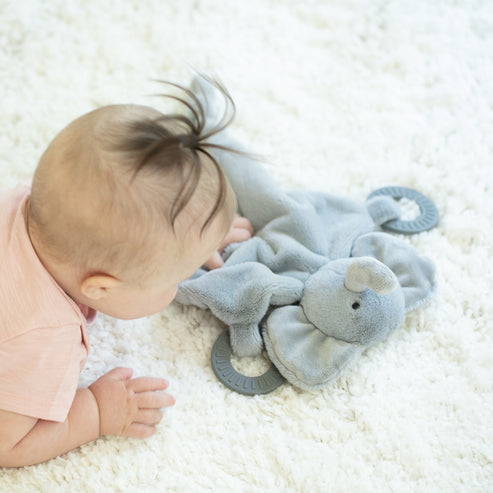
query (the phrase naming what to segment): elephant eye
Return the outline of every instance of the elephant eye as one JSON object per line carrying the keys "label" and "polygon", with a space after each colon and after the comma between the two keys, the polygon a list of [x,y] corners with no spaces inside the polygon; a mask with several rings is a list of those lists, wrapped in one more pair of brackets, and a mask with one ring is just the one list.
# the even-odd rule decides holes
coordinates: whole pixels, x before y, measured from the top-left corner
{"label": "elephant eye", "polygon": [[360,308],[360,303],[358,302],[354,302],[352,305],[352,309],[356,310]]}

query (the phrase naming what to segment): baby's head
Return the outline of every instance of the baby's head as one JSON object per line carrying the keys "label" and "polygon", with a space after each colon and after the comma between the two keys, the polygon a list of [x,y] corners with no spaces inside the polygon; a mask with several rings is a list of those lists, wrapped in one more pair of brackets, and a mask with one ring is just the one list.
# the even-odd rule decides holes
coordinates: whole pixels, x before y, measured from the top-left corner
{"label": "baby's head", "polygon": [[116,105],[104,107],[84,115],[72,122],[57,135],[41,158],[34,177],[28,212],[29,230],[33,244],[46,268],[72,298],[110,315],[121,318],[135,318],[157,312],[169,304],[174,297],[178,283],[192,275],[217,249],[230,227],[236,207],[233,191],[204,141],[205,116],[200,102],[185,90],[191,99],[182,100],[191,115],[167,116],[149,107],[134,105]]}

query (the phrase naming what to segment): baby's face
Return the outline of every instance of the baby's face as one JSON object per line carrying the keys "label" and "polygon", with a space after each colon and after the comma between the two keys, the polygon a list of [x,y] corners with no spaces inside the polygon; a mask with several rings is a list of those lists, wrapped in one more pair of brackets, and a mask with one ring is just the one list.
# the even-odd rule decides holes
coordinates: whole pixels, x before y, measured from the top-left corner
{"label": "baby's face", "polygon": [[[204,232],[201,237],[198,233],[190,236],[190,242],[181,249],[176,248],[172,249],[168,247],[157,252],[154,258],[155,270],[148,276],[137,281],[127,280],[122,276],[121,283],[111,290],[111,294],[99,303],[91,303],[92,307],[110,316],[121,319],[132,319],[144,317],[159,312],[168,306],[174,299],[178,288],[178,284],[187,279],[207,261],[219,247],[228,231],[230,226],[225,227],[224,218],[213,220],[212,224]],[[148,264],[142,268],[149,272]]]}
{"label": "baby's face", "polygon": [[[234,193],[228,183],[220,204],[221,208],[200,235],[201,227],[209,220],[220,186],[215,162],[200,152],[200,171],[192,196],[170,221],[177,200],[187,196],[188,190],[184,181],[189,179],[187,168],[196,169],[197,163],[189,161],[189,155],[178,152],[179,162],[190,166],[168,167],[149,166],[134,174],[142,157],[141,151],[122,151],[115,143],[122,139],[122,149],[134,130],[133,123],[164,116],[148,107],[107,106],[84,115],[70,124],[56,137],[40,160],[33,183],[32,203],[36,203],[32,217],[40,217],[37,238],[34,230],[33,238],[52,275],[72,298],[110,316],[123,319],[139,318],[158,312],[170,304],[176,293],[178,284],[188,278],[211,257],[229,230],[236,207]],[[155,160],[168,159],[169,154],[158,154]],[[174,194],[184,187],[186,193],[177,195],[173,204]],[[148,145],[146,133],[144,143]],[[174,159],[173,151],[169,157]]]}

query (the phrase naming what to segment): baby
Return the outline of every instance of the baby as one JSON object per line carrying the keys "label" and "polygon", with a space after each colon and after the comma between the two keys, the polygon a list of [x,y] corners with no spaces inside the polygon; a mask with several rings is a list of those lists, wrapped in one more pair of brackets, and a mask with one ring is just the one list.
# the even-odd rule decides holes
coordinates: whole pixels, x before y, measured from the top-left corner
{"label": "baby", "polygon": [[85,364],[89,348],[86,326],[99,312],[125,320],[157,313],[171,303],[180,283],[202,266],[217,268],[223,264],[219,253],[227,244],[248,239],[253,233],[250,221],[235,214],[236,204],[234,193],[210,151],[215,147],[206,140],[226,126],[234,116],[234,105],[228,93],[216,82],[233,111],[214,129],[208,128],[202,101],[190,90],[181,87],[187,97],[173,97],[187,107],[187,114],[165,115],[149,107],[134,105],[107,106],[86,114],[72,122],[56,136],[40,159],[31,187],[21,185],[12,191],[0,193],[0,448],[0,467],[17,467],[46,461],[103,435],[149,437],[162,417],[161,409],[174,404],[174,398],[165,392],[169,382],[160,378],[133,378],[130,368],[115,368],[88,387],[77,389],[79,374]]}

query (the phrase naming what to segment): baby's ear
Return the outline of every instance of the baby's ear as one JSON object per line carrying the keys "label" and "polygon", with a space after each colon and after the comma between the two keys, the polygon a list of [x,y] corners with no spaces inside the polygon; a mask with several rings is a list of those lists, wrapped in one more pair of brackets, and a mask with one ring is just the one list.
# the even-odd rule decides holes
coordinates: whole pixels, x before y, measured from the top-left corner
{"label": "baby's ear", "polygon": [[436,284],[434,263],[428,258],[419,254],[416,250],[405,242],[386,233],[376,232],[360,236],[355,242],[351,253],[352,257],[370,256],[375,258],[389,267],[396,276],[403,291],[405,302],[406,311],[411,311],[428,300],[434,292]]}
{"label": "baby's ear", "polygon": [[110,275],[104,274],[99,274],[86,277],[81,283],[80,290],[83,295],[92,300],[100,300],[108,295],[109,291],[121,284],[121,281]]}

